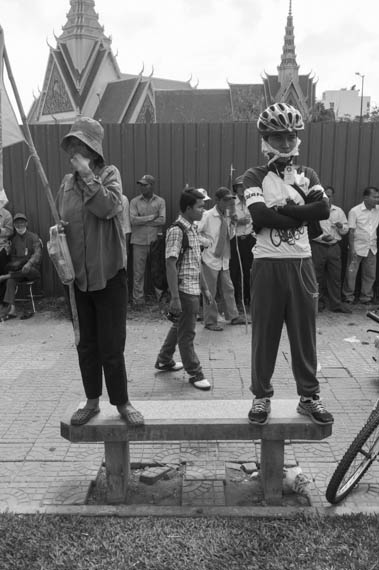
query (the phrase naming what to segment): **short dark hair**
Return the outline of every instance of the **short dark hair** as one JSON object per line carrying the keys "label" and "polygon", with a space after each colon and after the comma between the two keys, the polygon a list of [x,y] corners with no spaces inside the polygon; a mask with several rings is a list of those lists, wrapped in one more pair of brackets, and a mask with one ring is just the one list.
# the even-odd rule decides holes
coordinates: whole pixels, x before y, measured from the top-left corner
{"label": "short dark hair", "polygon": [[183,190],[180,197],[179,207],[181,212],[184,213],[188,207],[192,208],[198,200],[203,200],[204,198],[203,194],[193,187],[188,187]]}
{"label": "short dark hair", "polygon": [[372,190],[376,192],[379,192],[379,189],[376,187],[372,186],[368,186],[364,189],[363,194],[363,196],[370,196]]}

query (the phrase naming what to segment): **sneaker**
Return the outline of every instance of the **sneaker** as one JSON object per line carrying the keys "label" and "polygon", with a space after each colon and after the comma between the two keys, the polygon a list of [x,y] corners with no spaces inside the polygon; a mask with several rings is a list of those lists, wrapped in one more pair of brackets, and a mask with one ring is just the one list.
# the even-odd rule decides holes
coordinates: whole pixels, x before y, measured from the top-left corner
{"label": "sneaker", "polygon": [[156,360],[155,367],[156,369],[162,371],[178,371],[182,369],[183,369],[183,365],[181,361],[176,362],[173,360],[167,363],[163,363],[159,361],[159,359]]}
{"label": "sneaker", "polygon": [[211,386],[208,380],[205,378],[203,373],[202,372],[190,378],[189,379],[189,383],[190,383],[196,388],[200,390],[206,391],[210,390]]}
{"label": "sneaker", "polygon": [[256,424],[263,425],[267,423],[269,418],[269,415],[271,411],[271,403],[270,398],[254,398],[252,406],[248,414],[248,419],[251,424]]}
{"label": "sneaker", "polygon": [[297,407],[297,412],[303,415],[306,415],[310,417],[314,423],[322,425],[328,425],[333,423],[334,419],[331,413],[327,411],[322,402],[318,394],[314,394],[311,398],[305,398],[301,397],[299,403]]}

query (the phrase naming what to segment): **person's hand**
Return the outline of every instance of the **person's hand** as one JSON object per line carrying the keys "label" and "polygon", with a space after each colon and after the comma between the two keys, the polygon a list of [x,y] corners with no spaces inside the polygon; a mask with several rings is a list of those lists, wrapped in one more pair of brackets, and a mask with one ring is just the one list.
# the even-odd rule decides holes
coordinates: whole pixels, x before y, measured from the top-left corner
{"label": "person's hand", "polygon": [[58,224],[58,232],[61,233],[65,233],[65,229],[69,224],[69,222],[63,220],[59,220],[61,221]]}
{"label": "person's hand", "polygon": [[30,263],[26,263],[21,269],[21,272],[24,274],[28,273],[30,271],[31,267]]}
{"label": "person's hand", "polygon": [[169,305],[169,310],[172,314],[177,315],[178,315],[182,312],[182,308],[179,296],[178,298],[171,298]]}
{"label": "person's hand", "polygon": [[80,153],[76,153],[71,159],[70,161],[75,171],[82,177],[84,177],[92,173],[92,171],[90,167],[89,168],[90,159],[82,156]]}
{"label": "person's hand", "polygon": [[213,300],[212,295],[209,290],[204,290],[203,293],[204,299],[207,305],[209,305],[211,304]]}

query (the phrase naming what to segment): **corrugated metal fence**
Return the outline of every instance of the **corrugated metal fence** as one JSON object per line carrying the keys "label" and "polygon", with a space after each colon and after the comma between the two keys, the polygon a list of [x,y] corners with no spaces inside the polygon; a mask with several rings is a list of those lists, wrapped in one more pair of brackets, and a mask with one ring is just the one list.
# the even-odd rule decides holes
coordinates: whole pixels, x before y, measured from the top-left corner
{"label": "corrugated metal fence", "polygon": [[[134,181],[144,173],[153,174],[157,180],[157,191],[167,202],[167,222],[171,223],[177,213],[179,193],[186,184],[205,187],[212,196],[219,185],[228,185],[231,163],[235,169],[235,174],[242,174],[246,168],[263,162],[258,133],[253,123],[225,123],[221,124],[165,124],[105,125],[104,156],[120,169],[125,194],[131,199],[139,192]],[[341,206],[346,212],[361,199],[363,188],[369,184],[379,186],[379,124],[339,123],[317,123],[308,125],[305,132],[301,133],[300,162],[311,166],[319,173],[322,183],[334,185],[336,192],[336,204]],[[53,222],[45,195],[33,161],[29,161],[28,147],[23,143],[4,149],[4,186],[10,201],[9,208],[12,212],[25,211],[30,219],[29,227],[40,235],[45,244],[48,238],[48,229]],[[56,193],[63,175],[70,170],[68,158],[60,148],[60,141],[69,129],[69,125],[48,125],[44,126],[31,126],[31,133],[54,194]],[[42,288],[46,295],[61,294],[62,290],[45,250],[44,255]]]}

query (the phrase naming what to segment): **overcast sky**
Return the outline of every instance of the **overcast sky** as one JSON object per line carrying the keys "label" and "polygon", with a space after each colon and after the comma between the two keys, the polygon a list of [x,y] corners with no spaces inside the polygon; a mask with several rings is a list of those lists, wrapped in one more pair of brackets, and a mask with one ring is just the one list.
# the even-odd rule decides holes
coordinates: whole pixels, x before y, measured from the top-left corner
{"label": "overcast sky", "polygon": [[[95,0],[95,8],[106,35],[112,37],[112,48],[117,57],[121,72],[138,74],[144,62],[145,74],[150,74],[153,65],[155,76],[187,81],[192,74],[192,85],[199,81],[199,88],[226,88],[227,80],[232,83],[261,83],[261,73],[276,73],[281,54],[289,4],[288,0]],[[361,89],[361,79],[355,72],[365,74],[364,95],[371,96],[371,104],[379,104],[379,37],[377,16],[379,11],[377,0],[361,0],[355,3],[344,0],[292,0],[297,60],[302,74],[313,72],[318,79],[316,98],[321,99],[323,90],[349,88],[354,84]],[[34,97],[42,87],[49,51],[47,42],[55,48],[54,32],[59,37],[70,7],[70,0],[0,0],[0,23],[4,29],[5,41],[15,79],[26,113]]]}

